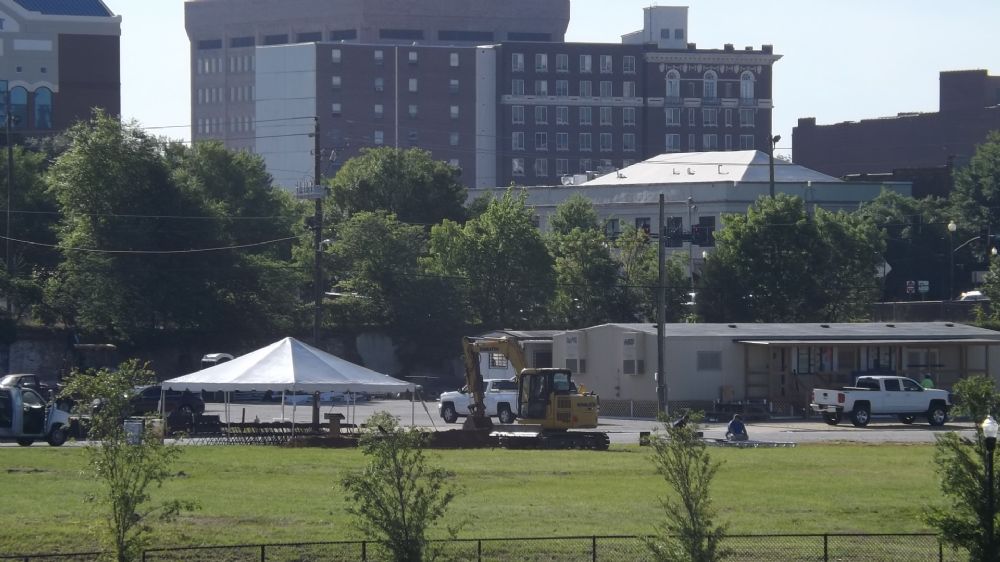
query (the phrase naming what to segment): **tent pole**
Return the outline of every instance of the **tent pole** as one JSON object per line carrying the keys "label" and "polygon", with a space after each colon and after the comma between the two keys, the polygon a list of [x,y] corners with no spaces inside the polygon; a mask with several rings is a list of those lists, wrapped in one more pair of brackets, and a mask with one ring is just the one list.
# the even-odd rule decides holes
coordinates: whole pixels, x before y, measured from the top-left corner
{"label": "tent pole", "polygon": [[415,426],[415,403],[416,387],[411,393],[411,428]]}
{"label": "tent pole", "polygon": [[281,399],[281,420],[284,421],[285,417],[285,390],[282,390]]}

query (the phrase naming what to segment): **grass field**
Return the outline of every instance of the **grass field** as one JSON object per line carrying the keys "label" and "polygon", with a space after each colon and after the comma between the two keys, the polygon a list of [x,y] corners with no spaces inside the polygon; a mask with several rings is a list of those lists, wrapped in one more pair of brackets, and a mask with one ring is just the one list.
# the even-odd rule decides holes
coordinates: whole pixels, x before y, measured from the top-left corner
{"label": "grass field", "polygon": [[[724,462],[713,487],[715,506],[732,534],[853,532],[868,533],[929,532],[920,515],[927,505],[944,502],[935,476],[931,445],[886,445],[825,444],[773,449],[712,449],[713,457]],[[433,462],[454,469],[461,492],[448,511],[447,524],[465,523],[459,537],[482,538],[648,534],[660,516],[659,499],[667,493],[666,485],[653,469],[648,447],[618,446],[607,452],[475,450],[431,452]],[[207,446],[186,448],[176,468],[179,475],[153,496],[198,500],[201,509],[157,530],[152,544],[161,546],[365,539],[352,528],[338,483],[344,472],[361,467],[364,461],[358,450]],[[36,448],[0,448],[0,491],[4,500],[0,512],[0,553],[63,552],[97,547],[86,527],[94,520],[93,508],[84,500],[96,485],[83,474],[84,453],[78,448]]]}

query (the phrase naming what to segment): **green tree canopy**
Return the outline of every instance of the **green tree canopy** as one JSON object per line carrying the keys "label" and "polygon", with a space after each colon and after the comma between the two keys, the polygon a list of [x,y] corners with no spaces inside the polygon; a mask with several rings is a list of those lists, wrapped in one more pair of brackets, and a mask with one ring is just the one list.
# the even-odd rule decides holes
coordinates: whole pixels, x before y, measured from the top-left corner
{"label": "green tree canopy", "polygon": [[698,302],[699,315],[710,322],[779,322],[850,321],[863,315],[877,288],[875,268],[883,248],[876,228],[868,221],[842,213],[835,214],[817,209],[813,218],[806,214],[802,198],[780,195],[774,198],[762,197],[746,213],[724,216],[725,228],[716,234],[717,249],[706,262]]}
{"label": "green tree canopy", "polygon": [[552,233],[564,235],[569,233],[576,228],[587,231],[601,229],[597,213],[591,201],[581,194],[575,193],[563,203],[559,205],[548,220]]}
{"label": "green tree canopy", "polygon": [[533,211],[526,206],[526,193],[515,193],[511,188],[501,198],[492,200],[482,216],[468,221],[463,227],[449,220],[431,229],[429,269],[438,274],[466,279],[465,295],[476,321],[486,325],[501,327],[515,327],[528,326],[543,317],[553,289],[553,261],[538,230],[533,223]]}
{"label": "green tree canopy", "polygon": [[563,234],[554,231],[549,238],[549,247],[554,260],[554,267],[557,285],[549,313],[556,325],[572,328],[589,326],[610,321],[613,315],[615,304],[614,296],[618,289],[618,267],[612,257],[610,244],[602,232],[596,229],[583,229],[576,227]]}
{"label": "green tree canopy", "polygon": [[1000,131],[993,131],[987,137],[984,143],[978,146],[968,165],[957,169],[954,174],[955,185],[950,197],[953,207],[953,217],[961,217],[962,226],[974,231],[983,228],[990,227],[991,231],[1000,233],[1000,193]]}
{"label": "green tree canopy", "polygon": [[445,219],[459,221],[464,220],[467,191],[459,180],[460,171],[444,162],[433,160],[429,152],[418,149],[403,150],[387,147],[363,149],[360,156],[348,160],[330,182],[332,202],[341,212],[348,216],[361,211],[385,211],[395,214],[401,222],[427,225],[436,224]]}

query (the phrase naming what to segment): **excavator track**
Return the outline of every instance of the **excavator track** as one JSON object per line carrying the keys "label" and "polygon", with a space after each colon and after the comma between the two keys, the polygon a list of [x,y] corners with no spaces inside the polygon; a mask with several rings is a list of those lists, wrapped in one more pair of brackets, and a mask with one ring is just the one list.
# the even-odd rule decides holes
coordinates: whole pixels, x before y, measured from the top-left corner
{"label": "excavator track", "polygon": [[540,433],[526,432],[506,432],[496,434],[499,439],[500,446],[509,449],[533,449],[566,450],[574,449],[589,450],[608,450],[610,443],[608,434],[600,432],[590,432],[570,431],[568,432],[544,432]]}

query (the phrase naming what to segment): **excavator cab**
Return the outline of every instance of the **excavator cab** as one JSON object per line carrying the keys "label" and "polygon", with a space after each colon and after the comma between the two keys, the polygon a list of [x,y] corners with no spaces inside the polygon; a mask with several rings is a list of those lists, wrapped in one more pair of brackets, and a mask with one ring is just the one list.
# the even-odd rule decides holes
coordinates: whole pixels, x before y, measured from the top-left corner
{"label": "excavator cab", "polygon": [[524,424],[536,424],[547,430],[558,430],[597,427],[597,396],[590,394],[580,394],[572,378],[572,372],[566,369],[550,368],[534,369],[523,369],[518,377],[519,390],[518,397],[518,422]]}

